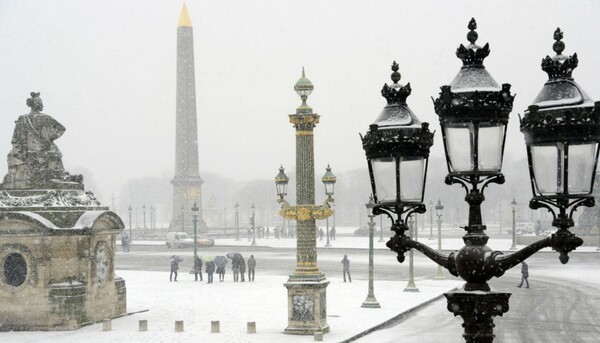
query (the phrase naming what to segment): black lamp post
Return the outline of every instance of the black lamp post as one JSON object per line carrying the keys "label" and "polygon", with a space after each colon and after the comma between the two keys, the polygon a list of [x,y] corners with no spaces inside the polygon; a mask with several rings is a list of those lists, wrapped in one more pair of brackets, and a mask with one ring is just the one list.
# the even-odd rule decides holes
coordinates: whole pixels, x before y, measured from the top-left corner
{"label": "black lamp post", "polygon": [[511,203],[512,217],[512,244],[510,250],[517,250],[516,243],[516,217],[517,203],[514,197]]}
{"label": "black lamp post", "polygon": [[194,251],[194,261],[197,257],[197,231],[198,213],[199,209],[196,202],[194,202],[194,204],[192,208],[191,207],[192,213],[193,222],[194,234],[194,245],[193,243]]}
{"label": "black lamp post", "polygon": [[236,202],[235,207],[234,205],[235,213],[235,219],[236,235],[236,239],[234,240],[238,241],[240,240],[239,231],[239,203]]}
{"label": "black lamp post", "polygon": [[185,219],[184,214],[184,207],[182,204],[181,209],[181,222],[182,232],[185,232],[185,222],[184,217]]}
{"label": "black lamp post", "polygon": [[257,244],[255,239],[256,237],[255,230],[256,232],[255,223],[255,206],[253,203],[251,207],[252,213],[250,219],[250,223],[251,225],[253,238],[251,244],[252,246],[256,246]]}
{"label": "black lamp post", "polygon": [[[433,211],[430,211],[430,235],[429,240],[432,240],[433,238]],[[429,203],[429,207],[432,208],[433,208],[433,201],[430,200]]]}
{"label": "black lamp post", "polygon": [[131,204],[128,208],[129,216],[129,238],[131,242],[132,240],[132,214],[133,208],[132,210]]}
{"label": "black lamp post", "polygon": [[152,205],[150,208],[150,224],[151,234],[155,226],[155,209]]}
{"label": "black lamp post", "polygon": [[[438,200],[438,202],[435,207],[436,217],[437,217],[438,239],[438,252],[441,253],[442,247],[442,235],[441,228],[443,211],[444,207],[441,202],[441,200]],[[443,274],[441,265],[438,264],[438,269],[436,277],[438,279],[444,279],[444,275]]]}
{"label": "black lamp post", "polygon": [[[467,38],[470,43],[467,47],[460,45],[456,53],[463,62],[463,67],[451,85],[441,87],[440,97],[433,102],[440,119],[449,174],[446,178],[447,185],[458,183],[466,189],[466,200],[469,205],[469,220],[464,237],[465,247],[446,256],[407,237],[405,224],[400,218],[395,220],[390,214],[400,215],[405,212],[406,204],[402,190],[404,184],[418,184],[399,168],[394,169],[384,178],[377,174],[374,151],[384,151],[389,146],[389,156],[403,156],[402,143],[422,142],[424,135],[420,133],[408,136],[401,130],[391,131],[386,135],[378,133],[378,125],[371,125],[371,130],[363,140],[371,173],[371,183],[376,196],[375,212],[386,213],[392,218],[395,235],[386,245],[398,254],[399,262],[404,261],[404,253],[414,247],[454,275],[463,278],[466,282],[463,290],[446,293],[449,311],[464,318],[464,337],[467,342],[493,342],[493,317],[507,312],[510,293],[491,292],[487,282],[493,277],[498,277],[542,248],[550,247],[559,252],[562,264],[568,261],[568,253],[582,244],[582,240],[569,232],[568,227],[573,225],[571,214],[579,205],[591,206],[595,203],[591,193],[600,139],[600,103],[593,103],[578,87],[571,78],[571,72],[578,62],[576,56],[566,57],[560,54],[564,46],[558,37],[555,46],[558,56],[544,58],[542,68],[550,74],[550,79],[521,122],[521,130],[525,133],[534,198],[530,203],[531,208],[547,208],[555,217],[553,224],[559,228],[557,233],[506,256],[487,247],[488,236],[482,223],[480,206],[484,199],[483,190],[491,183],[504,183],[501,168],[508,117],[514,98],[510,93],[510,84],[499,86],[484,69],[483,60],[489,53],[488,43],[483,48],[475,44],[477,37],[475,20],[471,19]],[[423,212],[422,200],[409,203],[413,206],[408,211]],[[378,192],[386,189],[396,190],[395,197],[393,191],[381,196]],[[390,88],[386,84],[382,92],[386,98]]]}

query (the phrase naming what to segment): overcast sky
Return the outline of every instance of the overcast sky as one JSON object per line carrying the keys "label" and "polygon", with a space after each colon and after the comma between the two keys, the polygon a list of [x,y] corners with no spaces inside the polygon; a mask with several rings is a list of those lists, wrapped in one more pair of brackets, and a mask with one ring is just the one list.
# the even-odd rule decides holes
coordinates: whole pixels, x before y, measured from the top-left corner
{"label": "overcast sky", "polygon": [[[186,1],[194,30],[200,171],[222,174],[240,181],[274,177],[280,164],[292,169],[295,162],[295,135],[287,116],[301,103],[292,88],[305,65],[307,76],[316,87],[308,102],[322,118],[315,131],[315,161],[317,174],[330,162],[335,172],[367,166],[358,133],[365,132],[386,103],[380,92],[383,83],[390,83],[391,61],[399,62],[403,85],[410,81],[413,91],[407,102],[421,120],[430,122],[437,131],[432,155],[442,156],[443,147],[438,122],[430,97],[437,97],[440,86],[450,83],[462,65],[454,52],[460,43],[466,44],[467,23],[473,16],[477,19],[480,45],[490,42],[491,53],[484,63],[498,83],[511,83],[516,97],[509,127],[505,158],[511,160],[525,157],[523,135],[519,132],[517,113],[523,113],[548,78],[540,68],[541,59],[552,52],[553,33],[558,25],[564,32],[565,54],[579,53],[579,66],[572,75],[593,99],[600,100],[599,1],[346,1]],[[0,173],[4,176],[14,122],[19,115],[30,112],[25,103],[30,91],[40,91],[45,110],[68,129],[56,143],[62,151],[65,168],[72,172],[85,170],[106,195],[119,190],[124,181],[137,176],[172,175],[174,168],[176,33],[182,2],[150,0],[128,1],[0,1]]]}

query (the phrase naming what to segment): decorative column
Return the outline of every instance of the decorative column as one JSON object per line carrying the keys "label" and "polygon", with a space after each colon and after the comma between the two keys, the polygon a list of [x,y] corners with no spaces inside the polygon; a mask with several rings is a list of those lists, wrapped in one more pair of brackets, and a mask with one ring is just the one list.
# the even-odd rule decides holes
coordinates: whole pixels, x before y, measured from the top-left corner
{"label": "decorative column", "polygon": [[[307,105],[306,100],[314,88],[311,82],[307,79],[303,67],[302,76],[293,87],[302,99],[302,104],[297,109],[295,114],[288,116],[296,131],[296,206],[289,206],[281,194],[280,202],[284,202],[280,215],[289,220],[296,220],[297,254],[296,269],[284,285],[288,290],[288,325],[284,332],[285,334],[312,335],[316,332],[329,332],[326,316],[326,288],[329,283],[317,265],[316,232],[316,220],[324,220],[333,214],[327,203],[334,200],[329,196],[323,206],[315,206],[315,185],[313,128],[319,123],[319,115],[313,113],[312,108]],[[285,175],[280,167],[280,175]]]}

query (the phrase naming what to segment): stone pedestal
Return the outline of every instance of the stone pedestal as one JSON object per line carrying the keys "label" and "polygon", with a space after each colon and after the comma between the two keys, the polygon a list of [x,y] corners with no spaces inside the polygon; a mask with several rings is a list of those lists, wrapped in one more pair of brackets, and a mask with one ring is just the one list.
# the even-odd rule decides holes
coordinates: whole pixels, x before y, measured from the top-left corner
{"label": "stone pedestal", "polygon": [[325,333],[329,332],[329,326],[326,319],[327,315],[326,300],[326,288],[329,283],[321,273],[320,277],[308,278],[302,278],[301,276],[291,275],[289,280],[284,285],[288,291],[288,326],[283,333],[289,334],[304,335],[312,335],[317,332]]}
{"label": "stone pedestal", "polygon": [[[0,207],[0,304],[0,331],[15,330],[74,330],[89,322],[97,322],[126,313],[126,290],[124,280],[114,275],[114,260],[116,236],[124,226],[119,217],[104,207],[32,207]],[[0,204],[15,198],[5,192],[0,198]]]}

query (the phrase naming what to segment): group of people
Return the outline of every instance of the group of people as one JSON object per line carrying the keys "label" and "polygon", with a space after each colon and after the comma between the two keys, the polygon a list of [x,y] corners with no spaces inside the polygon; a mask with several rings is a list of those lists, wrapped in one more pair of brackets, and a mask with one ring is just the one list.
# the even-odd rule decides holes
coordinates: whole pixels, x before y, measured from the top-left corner
{"label": "group of people", "polygon": [[[336,231],[335,227],[332,227],[329,231],[329,239],[331,240],[335,240]],[[319,240],[321,241],[323,240],[324,232],[322,228],[319,228],[318,232],[319,236]]]}
{"label": "group of people", "polygon": [[[194,274],[195,281],[203,281],[203,263],[207,277],[207,283],[213,283],[213,276],[215,272],[219,275],[219,281],[221,282],[225,281],[225,268],[228,261],[225,256],[218,256],[214,259],[209,260],[204,263],[200,257],[194,256],[193,270],[189,273]],[[246,265],[247,265],[248,281],[253,282],[255,276],[256,260],[252,254],[246,263],[242,255],[238,253],[231,253],[226,256],[232,260],[233,281],[236,282],[240,281],[245,282]],[[178,271],[180,262],[183,262],[183,259],[176,255],[172,255],[170,259],[170,281],[177,281]]]}

